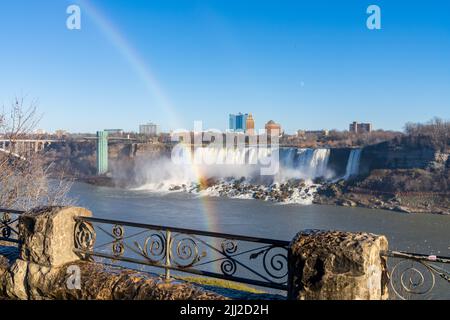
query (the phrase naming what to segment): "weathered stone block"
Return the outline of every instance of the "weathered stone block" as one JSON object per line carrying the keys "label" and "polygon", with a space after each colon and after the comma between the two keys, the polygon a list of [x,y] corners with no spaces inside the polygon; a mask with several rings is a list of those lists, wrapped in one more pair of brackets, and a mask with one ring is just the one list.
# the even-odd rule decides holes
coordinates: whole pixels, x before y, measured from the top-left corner
{"label": "weathered stone block", "polygon": [[17,259],[5,275],[5,288],[6,296],[13,299],[21,299],[23,300],[28,299],[26,279],[27,275],[28,267],[28,262],[18,259]]}
{"label": "weathered stone block", "polygon": [[47,293],[54,291],[54,282],[58,279],[60,272],[59,268],[55,268],[44,266],[34,263],[30,262],[28,265],[28,269],[26,279],[27,291],[28,295],[28,299],[33,300],[38,300],[47,299]]}
{"label": "weathered stone block", "polygon": [[74,246],[74,234],[75,222],[74,217],[80,216],[87,217],[92,216],[92,213],[87,209],[75,207],[46,207],[30,211],[20,217],[19,224],[19,240],[21,241],[20,252],[20,258],[23,260],[36,263],[44,266],[55,267],[68,263],[79,260],[79,257],[73,252]]}
{"label": "weathered stone block", "polygon": [[10,267],[10,265],[8,259],[0,255],[0,301],[1,299],[1,298],[6,296],[6,276]]}
{"label": "weathered stone block", "polygon": [[[50,299],[67,300],[71,299],[82,300],[175,300],[179,299],[186,300],[212,300],[225,299],[221,296],[188,283],[175,281],[171,282],[167,282],[156,276],[131,270],[111,267],[96,263],[84,262],[77,262],[72,265],[67,265],[56,268],[49,269],[45,267],[39,266],[40,270],[34,270],[30,265],[27,280],[28,287],[33,291],[29,296],[30,299]],[[80,271],[80,288],[71,288],[67,285],[69,281],[70,273],[67,268],[73,266],[77,266]]]}
{"label": "weathered stone block", "polygon": [[308,300],[322,300],[387,299],[387,286],[388,280],[386,262],[385,258],[380,255],[381,251],[388,250],[388,242],[386,237],[367,233],[356,233],[333,231],[328,232],[313,230],[299,233],[291,244],[290,275],[290,284],[289,295],[291,299]]}

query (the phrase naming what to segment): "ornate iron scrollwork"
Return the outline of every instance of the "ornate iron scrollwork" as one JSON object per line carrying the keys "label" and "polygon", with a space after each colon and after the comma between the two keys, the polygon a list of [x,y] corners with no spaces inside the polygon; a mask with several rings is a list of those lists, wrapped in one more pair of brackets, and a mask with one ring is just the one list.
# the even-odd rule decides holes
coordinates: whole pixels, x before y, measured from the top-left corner
{"label": "ornate iron scrollwork", "polygon": [[237,270],[236,262],[230,259],[227,259],[222,262],[220,267],[223,274],[227,276],[231,276],[235,274]]}
{"label": "ornate iron scrollwork", "polygon": [[115,224],[112,229],[112,234],[114,238],[114,240],[112,243],[112,250],[113,256],[117,258],[123,256],[125,252],[125,248],[124,243],[123,241],[125,232],[123,226]]}
{"label": "ornate iron scrollwork", "polygon": [[[76,232],[76,245],[83,253],[109,260],[113,263],[134,263],[166,269],[166,277],[170,276],[169,270],[177,270],[190,273],[222,278],[226,277],[233,280],[280,289],[286,289],[287,273],[287,254],[288,242],[266,239],[258,239],[242,236],[237,236],[208,232],[177,228],[171,228],[95,218],[86,218],[77,223]],[[101,243],[91,250],[95,241],[95,233],[91,223],[95,223],[95,230],[102,231]]]}
{"label": "ornate iron scrollwork", "polygon": [[[75,226],[74,239],[75,248],[84,251],[92,251],[96,240],[96,235],[95,230],[92,224],[86,221],[77,221]],[[81,258],[85,259],[89,258],[85,255],[81,253]]]}
{"label": "ornate iron scrollwork", "polygon": [[436,282],[435,276],[432,269],[425,263],[419,261],[409,260],[402,260],[395,265],[392,269],[390,283],[394,293],[397,297],[403,300],[412,299],[419,296],[427,296],[433,289]]}
{"label": "ornate iron scrollwork", "polygon": [[155,232],[145,238],[144,245],[143,247],[137,242],[134,243],[139,250],[143,257],[144,257],[153,263],[158,264],[165,258],[166,254],[166,238],[163,234],[159,232]]}
{"label": "ornate iron scrollwork", "polygon": [[288,264],[287,251],[285,248],[275,247],[271,247],[265,251],[263,258],[263,266],[265,271],[269,275],[274,279],[283,279],[287,276],[288,272]]}
{"label": "ornate iron scrollwork", "polygon": [[433,291],[438,295],[449,290],[446,286],[450,285],[450,273],[446,267],[450,262],[450,258],[442,256],[420,254],[408,252],[396,251],[383,251],[382,256],[389,258],[388,265],[392,258],[393,267],[389,269],[390,298],[406,300],[411,299],[433,299]]}
{"label": "ornate iron scrollwork", "polygon": [[122,257],[125,251],[124,245],[122,241],[118,240],[115,240],[112,244],[112,252],[115,258],[116,257]]}
{"label": "ornate iron scrollwork", "polygon": [[8,226],[4,226],[6,227],[2,227],[1,233],[3,238],[8,239],[11,237],[11,228]]}
{"label": "ornate iron scrollwork", "polygon": [[3,213],[1,218],[0,221],[1,222],[0,225],[1,234],[3,238],[8,239],[11,237],[11,228],[9,224],[11,223],[11,215],[8,213]]}
{"label": "ornate iron scrollwork", "polygon": [[183,235],[176,235],[171,239],[170,246],[171,252],[170,259],[171,263],[176,266],[182,268],[187,268],[191,267],[200,261],[201,257],[205,256],[207,253],[203,253],[200,257],[198,243],[190,237]]}
{"label": "ornate iron scrollwork", "polygon": [[236,241],[226,239],[224,240],[223,240],[221,244],[222,252],[226,254],[235,254],[238,248]]}
{"label": "ornate iron scrollwork", "polygon": [[123,226],[119,225],[114,225],[112,229],[112,233],[116,240],[120,240],[123,239],[124,235],[124,230]]}
{"label": "ornate iron scrollwork", "polygon": [[287,277],[288,271],[288,266],[287,249],[284,247],[275,246],[271,246],[250,255],[250,260],[256,259],[263,254],[262,262],[263,260],[263,268],[267,275],[276,280],[283,280]]}
{"label": "ornate iron scrollwork", "polygon": [[1,218],[0,221],[6,224],[10,222],[11,221],[11,217],[10,213],[4,212],[6,213],[3,213]]}

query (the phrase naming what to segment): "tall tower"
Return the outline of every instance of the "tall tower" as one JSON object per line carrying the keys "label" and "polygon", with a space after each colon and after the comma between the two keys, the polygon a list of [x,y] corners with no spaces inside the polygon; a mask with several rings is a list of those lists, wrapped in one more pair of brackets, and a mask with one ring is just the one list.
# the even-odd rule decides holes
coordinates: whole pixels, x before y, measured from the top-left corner
{"label": "tall tower", "polygon": [[235,131],[236,129],[236,115],[234,114],[230,114],[229,117],[229,130],[231,131]]}
{"label": "tall tower", "polygon": [[108,171],[108,141],[107,136],[108,138],[108,132],[104,131],[98,131],[97,134],[97,174],[100,175],[106,174]]}
{"label": "tall tower", "polygon": [[254,135],[254,133],[255,123],[251,113],[249,114],[248,115],[246,121],[246,133],[248,133],[250,135]]}
{"label": "tall tower", "polygon": [[230,131],[239,132],[246,132],[248,114],[245,114],[239,113],[237,114],[230,114],[229,117],[229,129]]}

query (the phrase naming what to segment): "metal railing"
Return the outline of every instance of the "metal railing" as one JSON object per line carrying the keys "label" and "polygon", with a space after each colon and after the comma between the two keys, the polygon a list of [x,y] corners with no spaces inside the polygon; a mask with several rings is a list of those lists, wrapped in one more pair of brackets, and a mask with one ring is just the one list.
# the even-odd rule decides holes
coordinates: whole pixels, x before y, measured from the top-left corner
{"label": "metal railing", "polygon": [[[113,220],[88,217],[76,217],[74,237],[75,247],[74,251],[86,260],[96,258],[98,262],[109,264],[104,261],[109,260],[114,266],[124,262],[128,268],[132,265],[153,267],[164,270],[165,278],[171,278],[171,271],[187,273],[228,280],[286,291],[290,282],[288,268],[290,256],[289,242],[271,239],[233,235],[229,234]],[[450,298],[450,257],[438,256],[396,251],[385,251],[380,254],[387,259],[390,299],[415,299]],[[15,245],[19,244],[18,220],[23,211],[0,208],[0,241]]]}
{"label": "metal railing", "polygon": [[97,257],[110,260],[114,262],[120,261],[132,264],[144,265],[164,269],[166,278],[170,278],[170,272],[174,270],[186,273],[234,281],[259,286],[282,290],[287,290],[288,276],[289,242],[277,240],[203,231],[112,220],[95,218],[77,217],[75,232],[75,252],[84,258]]}
{"label": "metal railing", "polygon": [[395,251],[382,252],[382,255],[388,259],[390,294],[391,299],[411,300],[424,299],[443,298],[450,299],[450,257],[437,256]]}
{"label": "metal railing", "polygon": [[19,233],[18,226],[18,220],[20,215],[24,213],[23,211],[8,209],[0,208],[0,241],[16,244],[19,242],[18,237]]}

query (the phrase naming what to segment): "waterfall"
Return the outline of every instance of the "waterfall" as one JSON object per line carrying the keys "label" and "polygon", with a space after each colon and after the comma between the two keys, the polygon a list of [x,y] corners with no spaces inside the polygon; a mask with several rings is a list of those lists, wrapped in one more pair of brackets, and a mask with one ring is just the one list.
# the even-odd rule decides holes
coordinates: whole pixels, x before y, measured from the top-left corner
{"label": "waterfall", "polygon": [[329,175],[328,168],[328,164],[330,153],[330,149],[307,149],[289,148],[289,149],[280,149],[280,162],[283,169],[294,173],[294,176],[305,179],[313,179],[319,177],[326,177]]}
{"label": "waterfall", "polygon": [[[205,168],[209,166],[215,166],[219,171],[223,169],[229,174],[232,170],[241,171],[246,167],[256,167],[271,155],[272,150],[267,148],[223,148],[219,149],[214,147],[199,147],[191,154],[186,155],[187,158],[197,159],[199,165]],[[291,175],[293,172],[295,178],[312,179],[319,177],[324,177],[328,176],[328,163],[330,155],[330,149],[312,149],[306,148],[302,149],[296,148],[280,148],[279,155],[280,171],[289,171]],[[222,165],[222,169],[217,167]]]}
{"label": "waterfall", "polygon": [[[214,172],[221,174],[223,170],[232,175],[232,171],[236,169],[236,178],[243,170],[252,171],[250,168],[254,169],[266,159],[271,156],[271,149],[265,148],[223,148],[219,149],[214,147],[200,147],[195,149],[192,156],[200,160],[199,165],[216,166]],[[293,178],[314,179],[318,177],[329,177],[328,167],[328,163],[330,155],[330,149],[312,149],[306,148],[302,149],[296,148],[281,148],[279,151],[279,158],[281,175],[287,178],[291,177]],[[222,169],[217,167],[222,165]]]}
{"label": "waterfall", "polygon": [[310,167],[313,168],[313,175],[315,178],[318,177],[325,177],[327,174],[327,169],[330,153],[330,149],[315,149],[310,163]]}
{"label": "waterfall", "polygon": [[359,169],[361,153],[362,149],[352,149],[349,156],[346,168],[346,172],[344,178],[346,180],[353,176],[355,176],[359,174]]}
{"label": "waterfall", "polygon": [[[275,150],[268,148],[232,148],[198,147],[193,150],[189,148],[180,149],[178,162],[166,157],[143,163],[137,168],[137,175],[141,177],[147,189],[168,190],[175,186],[196,184],[200,177],[207,179],[211,178],[219,180],[236,179],[244,178],[247,182],[257,184],[283,183],[293,179],[313,180],[320,177],[327,179],[332,178],[328,168],[328,163],[330,155],[330,149],[288,148],[282,148]],[[274,175],[266,176],[261,176],[261,168],[271,166],[278,159],[279,161],[279,170]],[[273,152],[277,152],[278,157],[273,157]]]}

